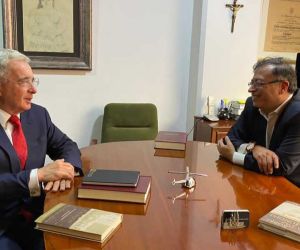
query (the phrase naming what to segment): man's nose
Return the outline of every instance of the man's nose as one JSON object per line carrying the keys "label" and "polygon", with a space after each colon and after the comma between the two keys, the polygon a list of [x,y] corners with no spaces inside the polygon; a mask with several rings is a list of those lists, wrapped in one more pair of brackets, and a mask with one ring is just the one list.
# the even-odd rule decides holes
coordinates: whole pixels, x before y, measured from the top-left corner
{"label": "man's nose", "polygon": [[37,93],[37,87],[36,87],[33,85],[32,84],[28,90],[30,93],[35,94]]}
{"label": "man's nose", "polygon": [[251,93],[256,91],[256,88],[252,85],[250,85],[248,89],[248,92]]}

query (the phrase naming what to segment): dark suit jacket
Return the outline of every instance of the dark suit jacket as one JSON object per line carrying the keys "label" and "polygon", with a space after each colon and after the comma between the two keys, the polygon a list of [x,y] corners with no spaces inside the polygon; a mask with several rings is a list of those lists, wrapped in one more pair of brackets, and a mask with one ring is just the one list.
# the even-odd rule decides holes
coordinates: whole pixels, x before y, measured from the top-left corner
{"label": "dark suit jacket", "polygon": [[[290,102],[286,106],[276,122],[270,143],[269,149],[278,155],[280,164],[279,169],[274,171],[273,175],[282,175],[295,184],[300,187],[300,92],[298,89],[294,94]],[[236,123],[229,132],[228,135],[236,149],[243,143],[247,143],[254,140],[257,144],[265,147],[266,130],[267,122],[259,112],[258,108],[253,107],[253,103],[251,97],[246,100],[245,108],[240,117]],[[257,161],[253,157],[252,152],[245,155],[244,167],[247,169],[259,172]]]}
{"label": "dark suit jacket", "polygon": [[0,126],[0,230],[5,228],[19,212],[22,207],[32,212],[34,219],[43,212],[43,207],[45,194],[44,193],[39,197],[30,197],[28,186],[29,178],[31,169],[44,167],[46,153],[53,160],[63,158],[65,161],[70,163],[81,171],[81,167],[80,152],[76,144],[58,129],[51,121],[49,114],[45,108],[33,104],[31,109],[22,113],[20,117],[24,134],[28,145],[28,157],[24,171],[20,171],[20,164],[17,155],[2,126]]}

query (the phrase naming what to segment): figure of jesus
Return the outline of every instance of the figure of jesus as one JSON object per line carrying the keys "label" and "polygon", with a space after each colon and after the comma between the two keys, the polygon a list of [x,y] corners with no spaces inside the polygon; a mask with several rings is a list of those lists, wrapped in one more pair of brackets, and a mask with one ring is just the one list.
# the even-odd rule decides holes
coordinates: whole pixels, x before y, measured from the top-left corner
{"label": "figure of jesus", "polygon": [[228,9],[229,7],[232,12],[232,18],[231,33],[233,33],[234,29],[235,19],[236,21],[237,12],[243,7],[245,6],[241,4],[236,4],[237,0],[234,0],[233,4],[226,4],[226,6]]}

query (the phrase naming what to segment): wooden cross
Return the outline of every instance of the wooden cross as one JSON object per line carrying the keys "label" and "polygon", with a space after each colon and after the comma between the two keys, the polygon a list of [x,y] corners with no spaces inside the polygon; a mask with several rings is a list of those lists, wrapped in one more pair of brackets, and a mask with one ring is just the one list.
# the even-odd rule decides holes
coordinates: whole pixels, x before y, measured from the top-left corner
{"label": "wooden cross", "polygon": [[237,0],[233,0],[233,4],[227,4],[225,5],[228,9],[229,7],[232,12],[232,21],[231,28],[231,32],[232,34],[234,30],[234,26],[236,18],[236,17],[238,10],[239,10],[243,7],[245,6],[241,4],[237,4],[237,2],[236,4]]}

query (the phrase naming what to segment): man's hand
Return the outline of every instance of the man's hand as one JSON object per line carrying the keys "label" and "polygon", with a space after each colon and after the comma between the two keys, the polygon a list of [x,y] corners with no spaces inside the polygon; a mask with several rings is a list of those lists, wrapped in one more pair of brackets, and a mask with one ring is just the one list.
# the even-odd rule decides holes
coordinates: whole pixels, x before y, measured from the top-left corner
{"label": "man's hand", "polygon": [[71,164],[66,162],[62,159],[53,162],[39,169],[38,170],[38,178],[39,182],[44,182],[55,181],[63,179],[69,180],[73,181],[74,177],[74,168]]}
{"label": "man's hand", "polygon": [[62,159],[53,162],[39,169],[38,170],[38,178],[39,182],[43,182],[47,184],[46,185],[44,189],[46,192],[53,191],[51,192],[63,191],[67,189],[70,189],[74,178],[74,168],[71,164],[66,162]]}
{"label": "man's hand", "polygon": [[272,174],[275,167],[275,169],[278,169],[279,167],[279,159],[277,155],[272,151],[264,147],[257,145],[256,145],[253,150],[252,153],[254,158],[255,158],[258,163],[258,164],[260,171],[267,175]]}
{"label": "man's hand", "polygon": [[[234,151],[235,153],[235,149],[233,145],[228,136],[226,136],[226,137],[219,140],[217,146],[217,148],[221,156],[232,162]],[[224,142],[223,140],[225,140],[225,144]]]}
{"label": "man's hand", "polygon": [[52,192],[57,192],[58,190],[61,191],[65,191],[66,189],[70,189],[71,187],[71,181],[69,180],[61,179],[63,180],[52,181],[48,182],[45,187],[44,190],[47,192],[51,191]]}

